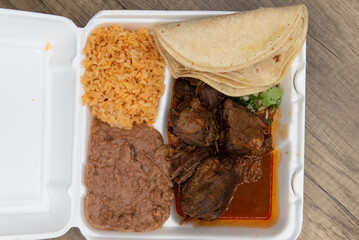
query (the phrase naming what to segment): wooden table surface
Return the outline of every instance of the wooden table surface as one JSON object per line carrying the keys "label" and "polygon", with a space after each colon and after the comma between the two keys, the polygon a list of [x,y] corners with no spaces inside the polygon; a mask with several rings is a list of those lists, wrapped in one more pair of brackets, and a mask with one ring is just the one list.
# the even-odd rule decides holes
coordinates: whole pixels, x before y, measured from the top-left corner
{"label": "wooden table surface", "polygon": [[[47,0],[30,1],[22,0],[0,0],[0,7],[53,14],[65,16],[75,22],[79,27],[83,27],[98,11],[108,9],[147,9],[170,10],[232,10],[237,11],[254,9],[259,7],[282,6],[303,3],[307,6],[309,13],[309,28],[307,38],[307,77],[305,167],[305,194],[303,228],[299,239],[359,239],[359,96],[359,0],[342,1],[338,0],[302,1],[288,1],[230,0],[226,1],[214,0],[188,1],[184,0],[162,1],[139,0],[135,1],[117,0],[100,1],[78,0],[55,1]],[[73,228],[65,235],[56,239],[62,240],[75,239],[85,239],[77,228]]]}

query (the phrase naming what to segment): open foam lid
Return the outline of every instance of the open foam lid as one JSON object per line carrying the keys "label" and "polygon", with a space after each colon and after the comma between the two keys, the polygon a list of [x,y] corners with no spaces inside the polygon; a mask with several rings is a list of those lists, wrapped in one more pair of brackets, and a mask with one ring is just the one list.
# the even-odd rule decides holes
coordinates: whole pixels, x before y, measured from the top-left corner
{"label": "open foam lid", "polygon": [[67,225],[71,216],[71,199],[68,193],[68,189],[72,181],[72,161],[73,149],[75,82],[77,72],[72,64],[78,54],[80,29],[75,26],[73,22],[63,17],[19,11],[0,9],[0,110],[1,114],[0,123],[0,227],[0,235],[4,236],[15,234],[39,234],[57,231]]}

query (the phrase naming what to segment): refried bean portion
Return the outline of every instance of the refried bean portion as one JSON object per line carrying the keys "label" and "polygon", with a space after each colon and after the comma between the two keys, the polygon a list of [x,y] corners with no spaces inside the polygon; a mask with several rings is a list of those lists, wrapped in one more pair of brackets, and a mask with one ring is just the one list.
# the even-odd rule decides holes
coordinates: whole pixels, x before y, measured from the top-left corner
{"label": "refried bean portion", "polygon": [[159,132],[145,124],[135,125],[129,130],[112,127],[95,118],[92,122],[88,156],[88,160],[85,169],[85,184],[87,188],[87,194],[85,198],[85,214],[91,226],[100,230],[135,231],[152,231],[162,226],[169,216],[173,197],[172,182],[169,176],[170,161],[169,160],[170,148],[163,143],[163,138]]}

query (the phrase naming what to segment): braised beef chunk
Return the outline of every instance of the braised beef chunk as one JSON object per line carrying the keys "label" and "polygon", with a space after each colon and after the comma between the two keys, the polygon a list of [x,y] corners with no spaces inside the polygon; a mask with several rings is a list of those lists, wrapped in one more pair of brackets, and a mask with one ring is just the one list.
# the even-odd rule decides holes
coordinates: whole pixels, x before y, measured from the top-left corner
{"label": "braised beef chunk", "polygon": [[227,159],[220,161],[218,157],[210,157],[203,161],[198,167],[196,171],[193,175],[187,182],[183,184],[180,195],[180,205],[183,212],[188,217],[209,221],[219,218],[227,204],[232,194],[237,180],[236,176],[236,172],[234,169],[232,160]]}
{"label": "braised beef chunk", "polygon": [[208,85],[202,82],[200,83],[196,89],[196,94],[198,94],[198,96],[203,106],[207,107],[208,109],[212,110],[218,106],[225,96],[221,93]]}
{"label": "braised beef chunk", "polygon": [[193,146],[181,145],[183,146],[177,146],[174,150],[171,160],[171,177],[175,183],[179,185],[184,182],[193,175],[197,168],[200,163],[211,154],[211,150],[208,148],[200,148]]}
{"label": "braised beef chunk", "polygon": [[221,101],[225,98],[225,95],[201,81],[197,79],[191,78],[178,78],[176,82],[174,90],[175,90],[175,96],[178,100],[182,101],[187,97],[198,97],[201,102],[203,106],[211,110],[218,106]]}
{"label": "braised beef chunk", "polygon": [[271,150],[271,146],[270,135],[268,139],[265,133],[267,132],[267,126],[260,117],[253,113],[249,112],[247,108],[229,99],[224,101],[223,112],[223,118],[225,121],[227,126],[226,133],[226,148],[229,153],[234,153],[242,155],[254,155],[263,154]]}
{"label": "braised beef chunk", "polygon": [[201,103],[198,98],[193,98],[192,100],[184,110],[180,112],[178,112],[174,109],[170,112],[169,125],[171,132],[178,137],[184,142],[190,145],[196,145],[202,147],[206,147],[211,145],[211,143],[218,139],[218,133],[217,131],[218,127],[214,117]]}
{"label": "braised beef chunk", "polygon": [[188,104],[194,96],[195,92],[195,87],[190,84],[189,83],[189,82],[182,78],[181,78],[177,80],[174,87],[174,94],[179,105],[178,108],[180,108]]}

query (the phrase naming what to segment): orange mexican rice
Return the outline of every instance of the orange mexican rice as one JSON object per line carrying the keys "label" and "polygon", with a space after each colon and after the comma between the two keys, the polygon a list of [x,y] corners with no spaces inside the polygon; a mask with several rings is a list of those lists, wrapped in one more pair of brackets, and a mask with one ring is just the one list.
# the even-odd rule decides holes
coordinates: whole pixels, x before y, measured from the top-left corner
{"label": "orange mexican rice", "polygon": [[128,31],[114,24],[112,27],[97,27],[89,37],[83,52],[86,56],[83,64],[85,71],[81,81],[83,85],[85,92],[81,99],[83,104],[88,103],[91,109],[92,114],[113,127],[132,128],[133,124],[148,123],[153,123],[156,118],[158,110],[158,105],[160,98],[163,94],[165,87],[163,83],[165,63],[157,49],[153,37],[146,28]]}

